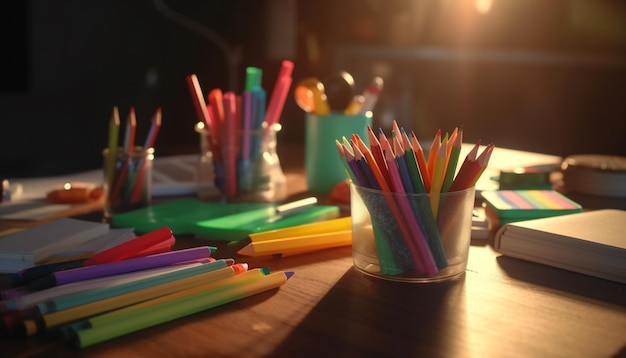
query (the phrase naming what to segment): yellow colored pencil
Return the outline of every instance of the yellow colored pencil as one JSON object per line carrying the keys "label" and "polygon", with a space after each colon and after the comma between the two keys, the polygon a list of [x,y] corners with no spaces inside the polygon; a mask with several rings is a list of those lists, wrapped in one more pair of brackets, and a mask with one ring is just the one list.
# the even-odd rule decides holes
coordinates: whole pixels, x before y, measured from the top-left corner
{"label": "yellow colored pencil", "polygon": [[[82,348],[162,323],[212,308],[282,286],[294,273],[281,271],[245,280],[237,284],[232,284],[215,289],[195,292],[181,292],[175,296],[171,295],[162,297],[159,302],[153,305],[143,307],[130,311],[133,306],[129,307],[122,313],[115,311],[89,319],[88,324],[89,328],[76,331],[77,344]],[[252,270],[234,277],[237,277],[260,270]]]}
{"label": "yellow colored pencil", "polygon": [[[254,269],[210,283],[171,293],[120,308],[108,311],[104,313],[92,316],[87,319],[89,328],[103,325],[112,321],[123,320],[129,317],[139,311],[144,311],[149,310],[172,301],[183,299],[187,297],[201,293],[219,291],[217,290],[225,289],[265,276],[267,272],[265,269]],[[74,330],[79,330],[84,328],[86,322],[79,322],[72,325]]]}
{"label": "yellow colored pencil", "polygon": [[249,234],[249,237],[252,242],[257,242],[280,239],[289,238],[306,235],[319,234],[351,229],[351,216],[340,218],[305,224],[279,229]]}
{"label": "yellow colored pencil", "polygon": [[238,251],[238,254],[255,257],[257,256],[272,255],[286,253],[288,254],[293,252],[302,253],[329,248],[351,245],[352,241],[352,234],[351,229],[312,234],[272,240],[252,242]]}
{"label": "yellow colored pencil", "polygon": [[106,174],[107,176],[107,184],[109,188],[112,188],[113,183],[115,175],[115,169],[117,156],[117,152],[120,121],[118,108],[119,107],[115,106],[109,123],[108,138],[108,151],[106,161],[107,159],[107,170]]}
{"label": "yellow colored pencil", "polygon": [[228,283],[228,280],[236,276],[242,270],[233,265],[224,268],[209,272],[151,287],[96,301],[64,310],[43,315],[42,318],[46,328],[51,328],[68,322],[102,313],[108,311],[177,292],[202,286],[205,290],[208,287],[216,287]]}

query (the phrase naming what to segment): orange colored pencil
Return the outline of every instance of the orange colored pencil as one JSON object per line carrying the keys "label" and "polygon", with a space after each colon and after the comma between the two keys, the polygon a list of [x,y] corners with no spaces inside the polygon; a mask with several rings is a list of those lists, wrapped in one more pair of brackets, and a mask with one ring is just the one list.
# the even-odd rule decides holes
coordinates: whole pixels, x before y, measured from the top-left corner
{"label": "orange colored pencil", "polygon": [[436,134],[430,147],[427,161],[428,167],[428,172],[431,176],[431,182],[434,169],[437,158],[439,149],[441,145],[441,130],[439,129]]}

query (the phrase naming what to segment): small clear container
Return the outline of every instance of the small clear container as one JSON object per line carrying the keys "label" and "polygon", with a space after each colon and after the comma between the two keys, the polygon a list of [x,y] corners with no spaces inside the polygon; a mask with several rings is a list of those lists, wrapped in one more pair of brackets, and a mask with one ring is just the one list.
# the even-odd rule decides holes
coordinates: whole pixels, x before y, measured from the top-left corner
{"label": "small clear container", "polygon": [[239,131],[237,138],[237,146],[229,149],[236,153],[236,160],[230,162],[231,168],[226,164],[230,158],[224,152],[224,146],[216,142],[210,142],[215,139],[200,122],[194,129],[200,134],[200,159],[198,171],[198,194],[200,199],[207,200],[262,202],[272,203],[281,201],[287,197],[287,182],[281,166],[277,150],[277,134],[282,128],[280,124],[249,131]]}
{"label": "small clear container", "polygon": [[125,152],[122,147],[119,147],[114,157],[110,157],[108,149],[103,150],[104,188],[104,193],[105,197],[104,206],[104,215],[105,219],[109,219],[112,215],[148,206],[151,202],[152,196],[152,171],[154,155],[154,148],[135,147],[132,152]]}
{"label": "small clear container", "polygon": [[409,194],[385,192],[351,184],[352,252],[354,266],[363,273],[388,280],[423,283],[443,281],[464,275],[467,264],[471,237],[472,211],[474,207],[474,187],[465,190],[438,194],[438,211],[433,213],[430,194]]}

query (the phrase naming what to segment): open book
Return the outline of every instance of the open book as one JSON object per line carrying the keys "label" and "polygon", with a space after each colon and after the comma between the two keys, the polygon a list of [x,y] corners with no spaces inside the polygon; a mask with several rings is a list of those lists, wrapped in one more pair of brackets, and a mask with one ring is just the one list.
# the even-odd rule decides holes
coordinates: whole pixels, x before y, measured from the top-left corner
{"label": "open book", "polygon": [[506,224],[499,229],[495,236],[495,249],[504,255],[539,263],[598,277],[619,282],[626,283],[626,221],[626,210],[604,209],[553,217],[522,221]]}

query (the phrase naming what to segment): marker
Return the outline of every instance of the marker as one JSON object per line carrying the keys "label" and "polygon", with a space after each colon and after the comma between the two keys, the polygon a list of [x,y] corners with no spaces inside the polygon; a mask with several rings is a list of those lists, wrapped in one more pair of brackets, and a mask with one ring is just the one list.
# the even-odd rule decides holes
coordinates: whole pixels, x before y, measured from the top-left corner
{"label": "marker", "polygon": [[193,274],[177,278],[173,275],[184,271],[179,271],[134,282],[130,282],[122,285],[109,288],[105,287],[94,291],[86,291],[79,294],[81,298],[62,302],[66,297],[60,297],[54,302],[46,302],[38,305],[42,313],[41,318],[47,329],[69,322],[149,300],[181,291],[199,287],[216,287],[225,283],[230,278],[247,271],[247,264],[236,264],[228,265],[224,260],[220,260],[192,268],[193,269],[205,269],[204,272]]}
{"label": "marker", "polygon": [[290,61],[283,61],[268,105],[267,110],[265,113],[264,120],[269,127],[279,122],[280,116],[282,112],[286,98],[290,88],[292,81],[291,75],[293,70],[294,64]]}
{"label": "marker", "polygon": [[166,226],[143,235],[122,244],[113,247],[109,249],[96,254],[84,261],[83,266],[88,266],[119,261],[130,258],[139,254],[145,250],[147,250],[154,246],[165,243],[169,247],[173,246],[175,239],[170,228]]}
{"label": "marker", "polygon": [[[293,272],[276,272],[246,281],[240,284],[218,289],[208,290],[185,296],[173,298],[150,307],[146,307],[110,320],[106,320],[102,324],[88,329],[80,330],[76,333],[77,345],[82,348],[89,346],[126,334],[150,327],[225,304],[282,286],[287,280],[293,276]],[[94,317],[91,321],[99,317]]]}
{"label": "marker", "polygon": [[383,79],[380,77],[375,77],[368,85],[363,93],[364,101],[358,114],[365,114],[368,112],[372,112],[376,104],[382,91],[383,85]]}
{"label": "marker", "polygon": [[261,86],[262,80],[262,76],[263,72],[262,69],[255,67],[250,66],[246,68],[245,89],[247,92],[257,86]]}
{"label": "marker", "polygon": [[[218,287],[224,284],[230,278],[247,271],[247,264],[236,264],[215,269],[200,274],[178,279],[170,279],[166,282],[156,284],[154,279],[149,285],[142,282],[126,284],[128,291],[123,293],[115,293],[104,296],[83,292],[80,296],[92,296],[83,299],[84,303],[73,304],[69,307],[44,314],[34,320],[41,320],[40,326],[46,330],[63,324],[127,306],[136,304],[163,296],[198,287]],[[104,293],[102,288],[97,293]]]}
{"label": "marker", "polygon": [[64,284],[123,273],[164,266],[196,259],[208,258],[211,254],[211,249],[207,246],[175,251],[143,257],[136,258],[115,262],[77,268],[53,273],[34,281],[28,285],[28,289],[38,290],[45,289]]}
{"label": "marker", "polygon": [[178,271],[208,263],[210,259],[201,259],[192,262],[150,269],[110,276],[97,278],[85,281],[81,281],[53,287],[45,290],[37,291],[31,291],[31,293],[5,301],[6,309],[10,311],[15,310],[22,310],[30,308],[42,302],[63,296],[75,294],[79,292],[117,285],[169,272]]}

